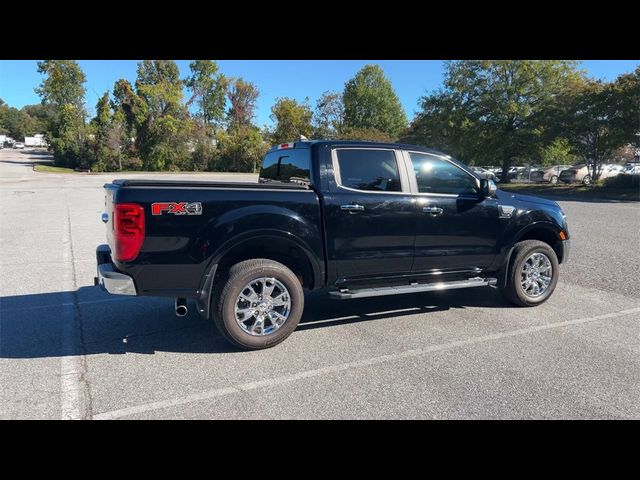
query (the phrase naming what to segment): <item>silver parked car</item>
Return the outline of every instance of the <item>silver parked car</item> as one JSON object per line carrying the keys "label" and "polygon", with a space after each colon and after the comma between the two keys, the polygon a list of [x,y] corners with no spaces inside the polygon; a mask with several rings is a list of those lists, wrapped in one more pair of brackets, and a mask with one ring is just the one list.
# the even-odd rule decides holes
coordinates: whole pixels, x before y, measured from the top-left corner
{"label": "silver parked car", "polygon": [[550,167],[542,167],[535,169],[531,171],[531,178],[530,176],[532,182],[543,182],[547,183],[556,184],[562,171],[571,168],[571,165],[557,165]]}
{"label": "silver parked car", "polygon": [[469,168],[481,177],[483,178],[490,179],[495,181],[496,179],[496,175],[492,172],[489,170],[482,167],[474,166],[469,166]]}
{"label": "silver parked car", "polygon": [[585,185],[589,185],[593,182],[588,168],[586,164],[579,164],[564,170],[560,172],[559,180],[565,183],[582,183]]}

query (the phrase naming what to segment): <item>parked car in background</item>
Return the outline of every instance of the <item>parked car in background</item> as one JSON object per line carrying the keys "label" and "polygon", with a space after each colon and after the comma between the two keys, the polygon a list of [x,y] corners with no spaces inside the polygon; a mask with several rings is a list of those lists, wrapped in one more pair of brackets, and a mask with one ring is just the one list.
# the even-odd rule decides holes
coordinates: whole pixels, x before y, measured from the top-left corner
{"label": "parked car in background", "polygon": [[534,169],[532,169],[530,179],[533,182],[545,182],[553,184],[557,183],[561,172],[572,167],[569,165],[557,165],[550,167],[541,167]]}
{"label": "parked car in background", "polygon": [[571,168],[564,170],[560,173],[559,180],[565,183],[582,183],[585,185],[589,185],[593,182],[588,168],[586,164],[580,164],[571,167]]}
{"label": "parked car in background", "polygon": [[489,170],[482,167],[472,166],[468,167],[482,178],[490,179],[495,181],[496,179],[496,175],[492,172]]}
{"label": "parked car in background", "polygon": [[618,175],[623,172],[625,166],[617,164],[606,164],[602,166],[599,179],[603,179],[613,177]]}
{"label": "parked car in background", "polygon": [[24,143],[20,142],[16,142],[13,146],[14,149],[24,149],[25,147]]}
{"label": "parked car in background", "polygon": [[625,164],[621,172],[619,173],[624,174],[640,174],[640,163],[627,163],[629,164]]}

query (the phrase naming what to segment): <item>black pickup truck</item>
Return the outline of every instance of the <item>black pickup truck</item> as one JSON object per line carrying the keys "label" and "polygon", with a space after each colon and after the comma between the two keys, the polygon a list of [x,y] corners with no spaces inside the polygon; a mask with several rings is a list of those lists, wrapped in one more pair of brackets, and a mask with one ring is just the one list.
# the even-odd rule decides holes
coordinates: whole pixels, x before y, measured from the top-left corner
{"label": "black pickup truck", "polygon": [[557,203],[536,197],[508,193],[497,189],[491,180],[481,179],[472,170],[444,153],[410,145],[344,141],[302,141],[277,145],[266,153],[258,183],[228,183],[197,181],[116,180],[106,186],[106,209],[101,218],[107,225],[107,244],[97,247],[98,283],[111,294],[174,297],[178,316],[187,314],[187,299],[193,299],[201,316],[213,319],[224,337],[245,350],[271,347],[287,338],[298,325],[304,306],[304,290],[326,289],[331,298],[345,299],[485,286],[498,287],[511,302],[521,306],[535,306],[550,298],[558,280],[559,264],[568,259],[569,236],[565,215]]}

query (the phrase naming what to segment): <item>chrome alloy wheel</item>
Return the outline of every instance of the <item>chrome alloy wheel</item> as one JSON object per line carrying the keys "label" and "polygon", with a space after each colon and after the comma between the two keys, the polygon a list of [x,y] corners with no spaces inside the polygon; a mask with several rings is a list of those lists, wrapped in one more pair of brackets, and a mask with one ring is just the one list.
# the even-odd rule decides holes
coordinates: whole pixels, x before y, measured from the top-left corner
{"label": "chrome alloy wheel", "polygon": [[286,322],[291,310],[291,298],[288,290],[281,282],[272,277],[262,277],[252,281],[244,286],[236,300],[235,307],[235,317],[238,324],[244,331],[252,335],[261,336],[268,335],[275,332]]}
{"label": "chrome alloy wheel", "polygon": [[521,272],[521,284],[524,294],[530,297],[537,297],[545,293],[551,282],[553,273],[551,262],[545,254],[541,253],[533,253],[524,263]]}

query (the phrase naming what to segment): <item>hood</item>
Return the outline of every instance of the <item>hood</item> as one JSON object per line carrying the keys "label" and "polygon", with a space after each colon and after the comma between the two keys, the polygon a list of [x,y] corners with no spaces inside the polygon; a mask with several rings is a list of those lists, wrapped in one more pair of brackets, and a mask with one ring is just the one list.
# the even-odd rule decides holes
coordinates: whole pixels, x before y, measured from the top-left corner
{"label": "hood", "polygon": [[508,192],[501,190],[497,190],[498,195],[497,196],[499,200],[507,201],[508,199],[512,198],[520,202],[527,203],[531,203],[553,207],[559,209],[560,207],[555,201],[535,196],[514,193]]}

